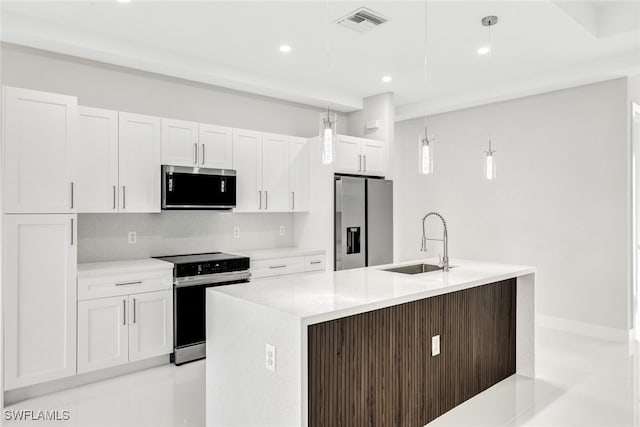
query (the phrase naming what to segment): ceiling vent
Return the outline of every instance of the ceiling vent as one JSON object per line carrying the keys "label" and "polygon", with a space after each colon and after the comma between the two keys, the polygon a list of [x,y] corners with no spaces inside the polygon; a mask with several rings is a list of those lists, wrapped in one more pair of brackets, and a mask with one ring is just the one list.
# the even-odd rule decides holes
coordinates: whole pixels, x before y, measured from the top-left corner
{"label": "ceiling vent", "polygon": [[336,23],[341,26],[354,30],[360,33],[364,33],[388,21],[388,19],[379,13],[365,7],[362,7],[337,20]]}

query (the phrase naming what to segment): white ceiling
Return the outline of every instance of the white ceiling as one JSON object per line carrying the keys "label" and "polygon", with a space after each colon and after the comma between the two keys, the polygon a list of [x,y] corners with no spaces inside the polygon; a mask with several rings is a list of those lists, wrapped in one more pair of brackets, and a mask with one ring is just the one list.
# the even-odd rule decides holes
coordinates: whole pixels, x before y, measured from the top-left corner
{"label": "white ceiling", "polygon": [[[331,22],[360,6],[366,6],[387,16],[390,21],[363,35],[327,22],[327,4],[323,1],[173,1],[157,2],[138,0],[123,4],[112,1],[6,1],[2,3],[2,40],[159,73],[319,106],[326,105],[328,93],[335,109],[350,111],[361,108],[363,97],[387,91],[395,92],[397,118],[402,119],[443,111],[621,76],[640,73],[640,1],[610,2],[492,1],[428,1],[427,87],[424,82],[424,1],[329,1],[328,15]],[[487,14],[497,15],[501,21],[493,30],[493,57],[476,55],[477,48],[488,43],[488,30],[480,25],[480,19]],[[292,45],[292,53],[282,54],[278,48],[283,42]],[[385,73],[394,77],[391,83],[380,82]],[[327,33],[329,38],[329,68],[326,51]]]}

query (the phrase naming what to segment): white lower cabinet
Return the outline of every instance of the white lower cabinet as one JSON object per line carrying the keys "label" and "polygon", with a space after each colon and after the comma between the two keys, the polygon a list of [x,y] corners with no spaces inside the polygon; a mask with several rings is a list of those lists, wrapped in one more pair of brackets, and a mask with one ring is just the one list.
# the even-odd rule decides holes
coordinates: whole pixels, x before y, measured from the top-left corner
{"label": "white lower cabinet", "polygon": [[110,263],[98,263],[80,264],[78,278],[78,340],[77,349],[78,373],[84,373],[163,355],[170,354],[173,350],[173,300],[171,263],[164,267],[161,261],[153,260],[138,260]]}
{"label": "white lower cabinet", "polygon": [[78,302],[78,373],[83,373],[144,359],[171,353],[172,349],[172,301],[171,290],[83,301]]}
{"label": "white lower cabinet", "polygon": [[8,390],[71,376],[76,373],[76,237],[77,214],[39,214],[35,215],[4,215],[3,263],[4,273],[3,295],[4,313],[4,389]]}
{"label": "white lower cabinet", "polygon": [[251,270],[252,280],[263,278],[321,271],[324,271],[326,267],[325,259],[326,257],[324,252],[314,251],[310,253],[305,253],[295,249],[282,248],[274,250],[260,250],[244,252],[242,253],[251,258]]}
{"label": "white lower cabinet", "polygon": [[129,296],[129,360],[134,361],[171,353],[173,344],[172,315],[172,291],[159,291]]}
{"label": "white lower cabinet", "polygon": [[110,367],[123,364],[128,362],[128,329],[126,314],[127,297],[121,297],[105,298],[78,302],[78,373],[82,373]]}

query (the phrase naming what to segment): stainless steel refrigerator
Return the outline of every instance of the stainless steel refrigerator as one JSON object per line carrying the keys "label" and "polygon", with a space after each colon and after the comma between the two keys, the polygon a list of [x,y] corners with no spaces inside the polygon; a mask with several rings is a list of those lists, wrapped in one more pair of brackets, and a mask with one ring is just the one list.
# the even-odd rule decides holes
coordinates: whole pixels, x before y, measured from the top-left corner
{"label": "stainless steel refrigerator", "polygon": [[393,182],[390,180],[336,175],[335,180],[335,224],[335,270],[341,270],[369,266],[385,264],[393,262]]}

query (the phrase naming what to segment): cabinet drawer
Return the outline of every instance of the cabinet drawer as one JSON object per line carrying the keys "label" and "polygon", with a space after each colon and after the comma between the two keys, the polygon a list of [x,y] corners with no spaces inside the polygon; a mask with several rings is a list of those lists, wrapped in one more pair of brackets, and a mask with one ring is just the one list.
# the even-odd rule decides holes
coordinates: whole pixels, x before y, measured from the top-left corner
{"label": "cabinet drawer", "polygon": [[173,280],[172,270],[166,270],[132,274],[110,275],[99,276],[83,278],[78,278],[78,300],[85,300],[133,294],[171,289]]}
{"label": "cabinet drawer", "polygon": [[305,257],[305,272],[318,271],[325,271],[325,257],[324,253],[319,255],[313,255]]}
{"label": "cabinet drawer", "polygon": [[251,268],[252,278],[257,278],[275,276],[300,273],[305,271],[305,257],[291,257],[287,258],[282,258],[263,260],[259,260],[251,262]]}

